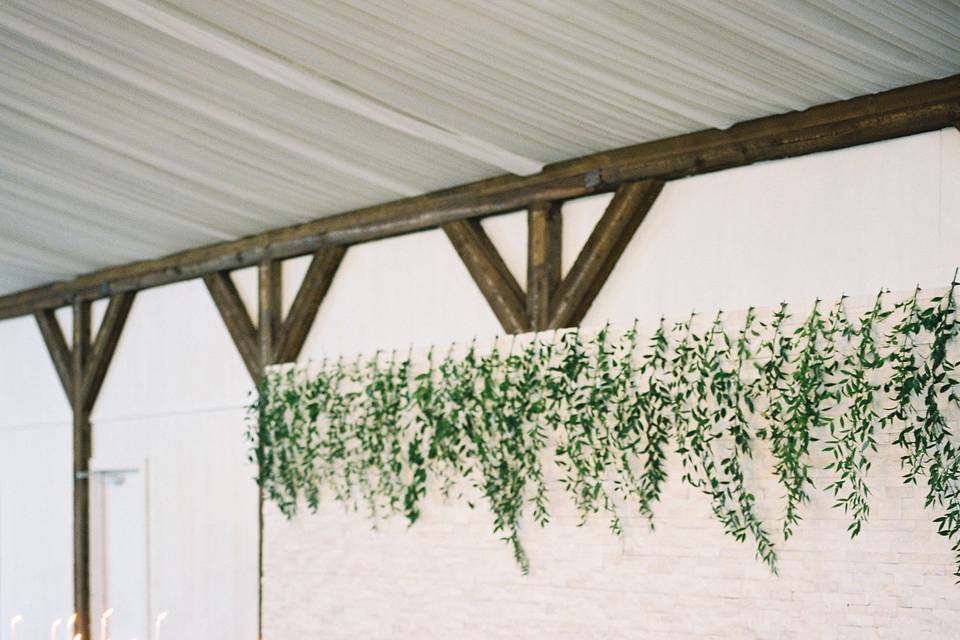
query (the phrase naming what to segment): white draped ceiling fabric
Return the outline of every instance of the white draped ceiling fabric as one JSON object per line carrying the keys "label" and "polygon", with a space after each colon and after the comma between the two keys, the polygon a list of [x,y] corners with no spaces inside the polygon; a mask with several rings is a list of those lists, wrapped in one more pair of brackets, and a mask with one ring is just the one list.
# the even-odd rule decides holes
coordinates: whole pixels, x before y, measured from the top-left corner
{"label": "white draped ceiling fabric", "polygon": [[590,153],[893,88],[960,72],[960,2],[908,0],[413,0],[3,0],[0,4],[0,294],[116,264],[148,258],[505,173],[534,174],[545,164]]}

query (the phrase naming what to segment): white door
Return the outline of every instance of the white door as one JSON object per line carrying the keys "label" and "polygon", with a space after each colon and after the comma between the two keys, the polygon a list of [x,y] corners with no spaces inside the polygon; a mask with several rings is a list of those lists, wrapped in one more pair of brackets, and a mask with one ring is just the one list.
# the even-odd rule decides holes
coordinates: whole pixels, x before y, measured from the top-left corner
{"label": "white door", "polygon": [[149,541],[149,465],[147,460],[128,460],[96,459],[91,462],[90,482],[91,570],[92,617],[91,631],[94,640],[151,640]]}

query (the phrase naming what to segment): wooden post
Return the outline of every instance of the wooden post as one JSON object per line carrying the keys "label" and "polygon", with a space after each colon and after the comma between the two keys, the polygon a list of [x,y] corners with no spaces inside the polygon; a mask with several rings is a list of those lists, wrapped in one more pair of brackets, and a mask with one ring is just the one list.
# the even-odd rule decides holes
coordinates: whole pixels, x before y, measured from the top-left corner
{"label": "wooden post", "polygon": [[562,234],[561,202],[542,202],[534,205],[528,210],[528,260],[527,283],[527,309],[530,327],[536,331],[549,328],[549,314],[551,301],[561,280]]}
{"label": "wooden post", "polygon": [[282,262],[268,259],[260,262],[258,266],[258,337],[260,369],[257,382],[262,375],[265,367],[273,363],[274,346],[281,332],[282,324]]}
{"label": "wooden post", "polygon": [[[272,365],[275,343],[281,330],[282,320],[282,263],[269,259],[260,262],[258,266],[258,336],[260,368],[254,382],[258,384],[263,379],[265,366]],[[264,573],[263,552],[264,506],[265,499],[263,489],[259,485],[258,493],[258,638],[262,638],[263,606],[263,577]]]}
{"label": "wooden post", "polygon": [[89,411],[85,410],[82,395],[83,380],[90,347],[91,325],[90,302],[76,301],[73,306],[72,383],[73,433],[73,478],[74,494],[73,498],[74,605],[77,616],[75,630],[85,638],[91,638],[91,618],[90,515],[89,511],[90,501],[89,463],[92,454],[92,428]]}

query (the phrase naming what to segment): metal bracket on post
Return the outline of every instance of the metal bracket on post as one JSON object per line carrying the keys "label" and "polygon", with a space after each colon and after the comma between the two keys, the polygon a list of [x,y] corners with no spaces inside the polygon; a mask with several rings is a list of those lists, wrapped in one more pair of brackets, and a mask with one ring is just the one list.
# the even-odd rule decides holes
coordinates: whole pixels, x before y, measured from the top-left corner
{"label": "metal bracket on post", "polygon": [[120,468],[118,469],[107,469],[84,471],[77,472],[75,476],[77,480],[86,480],[94,476],[101,477],[115,486],[123,485],[127,475],[138,474],[141,470],[133,468]]}

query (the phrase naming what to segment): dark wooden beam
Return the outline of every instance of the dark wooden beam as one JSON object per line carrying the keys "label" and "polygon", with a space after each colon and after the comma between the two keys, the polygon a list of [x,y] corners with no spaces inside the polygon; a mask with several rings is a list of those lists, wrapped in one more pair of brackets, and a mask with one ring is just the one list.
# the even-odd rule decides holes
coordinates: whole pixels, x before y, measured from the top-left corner
{"label": "dark wooden beam", "polygon": [[96,402],[109,366],[111,362],[135,297],[135,292],[126,292],[111,297],[95,341],[91,347],[78,400],[81,410],[90,412]]}
{"label": "dark wooden beam", "polygon": [[276,363],[290,362],[296,360],[300,352],[318,311],[319,307],[329,288],[346,252],[346,247],[328,247],[315,253],[301,285],[289,311],[275,346],[272,361]]}
{"label": "dark wooden beam", "polygon": [[508,268],[478,220],[472,219],[451,222],[443,225],[443,229],[506,332],[511,334],[522,333],[530,329],[526,313],[525,294]]}
{"label": "dark wooden beam", "polygon": [[45,308],[34,315],[42,336],[68,400],[72,403],[73,393],[72,370],[72,355],[60,326],[55,316],[55,311]]}
{"label": "dark wooden beam", "polygon": [[0,297],[0,319],[7,318],[71,304],[74,299],[97,299],[122,291],[139,290],[257,264],[266,259],[279,259],[312,253],[325,246],[347,245],[434,228],[452,221],[514,211],[542,201],[565,200],[597,192],[613,190],[622,183],[642,179],[667,180],[771,160],[836,149],[954,126],[960,119],[960,74],[947,78],[737,124],[726,130],[706,130],[592,155],[551,165],[533,177],[503,176],[385,204],[370,207],[244,238],[177,253],[163,258],[108,268],[75,278]]}
{"label": "dark wooden beam", "polygon": [[249,373],[254,380],[259,380],[262,368],[260,364],[259,345],[257,330],[254,326],[233,281],[228,272],[218,272],[204,276],[204,281],[218,310]]}
{"label": "dark wooden beam", "polygon": [[648,180],[640,182],[624,184],[618,190],[578,256],[570,271],[559,286],[551,306],[550,328],[560,328],[578,325],[593,302],[613,268],[662,189],[664,182],[657,180]]}
{"label": "dark wooden beam", "polygon": [[90,500],[89,473],[89,462],[92,455],[92,430],[89,411],[83,410],[82,391],[84,377],[91,344],[91,325],[90,302],[79,300],[73,304],[72,365],[73,449],[74,493],[73,497],[74,553],[74,606],[78,617],[74,629],[85,638],[90,638],[91,622],[91,588],[89,504]]}
{"label": "dark wooden beam", "polygon": [[528,259],[527,282],[527,310],[530,328],[534,330],[547,329],[549,325],[551,300],[561,280],[562,262],[562,202],[542,202],[533,204],[528,211]]}

